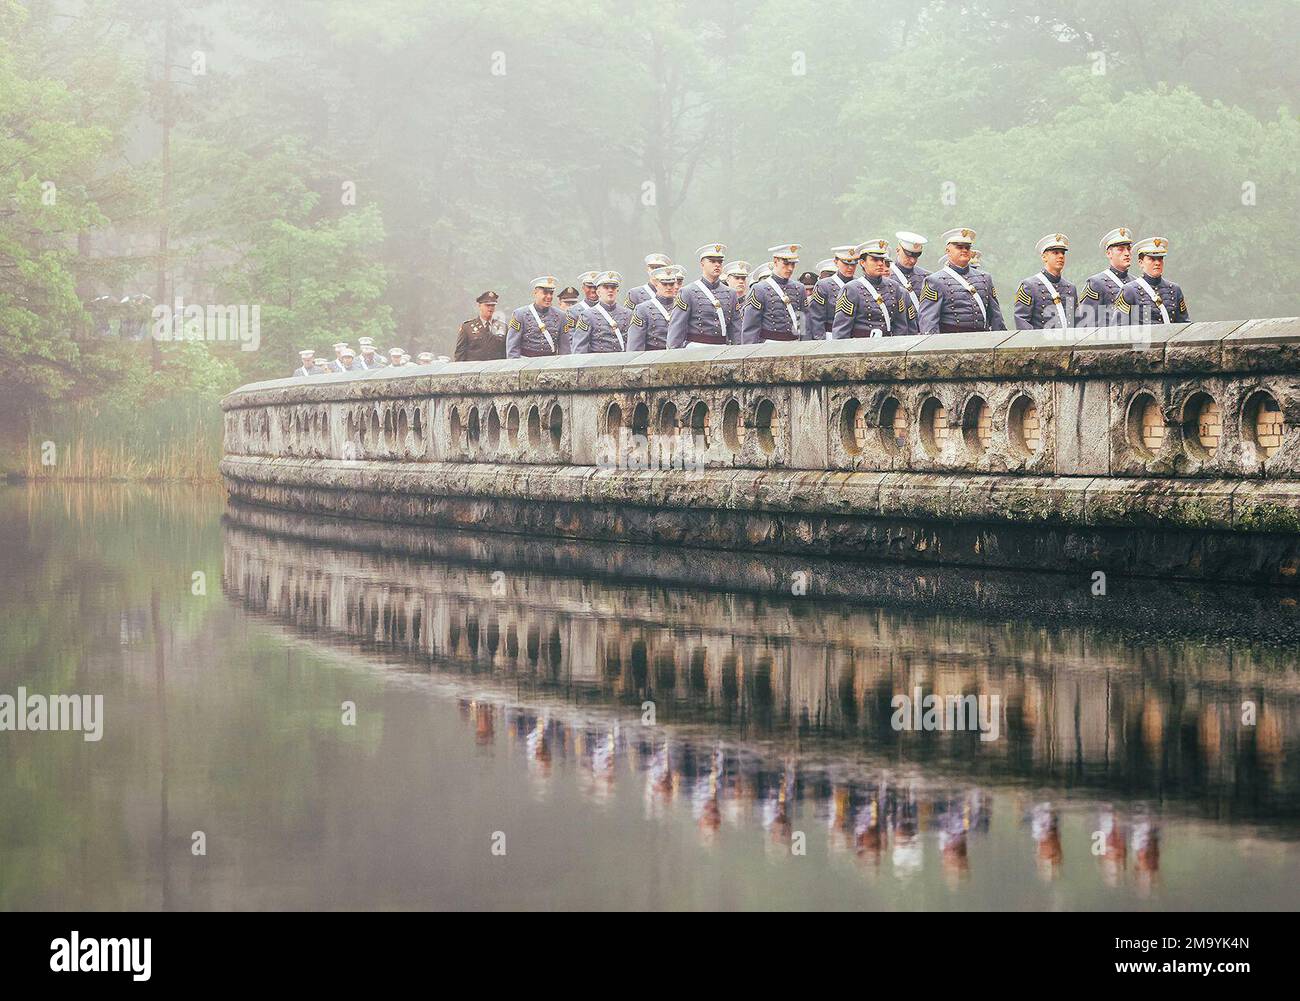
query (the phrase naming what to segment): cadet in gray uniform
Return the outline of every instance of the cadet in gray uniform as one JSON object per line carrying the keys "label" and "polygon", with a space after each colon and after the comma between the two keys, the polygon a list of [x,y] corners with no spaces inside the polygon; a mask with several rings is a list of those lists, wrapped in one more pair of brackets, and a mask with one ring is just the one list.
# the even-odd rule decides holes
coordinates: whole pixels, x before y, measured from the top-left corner
{"label": "cadet in gray uniform", "polygon": [[1108,268],[1089,277],[1081,290],[1078,321],[1078,326],[1106,326],[1114,301],[1124,286],[1131,280],[1129,272],[1132,256],[1132,231],[1125,227],[1119,227],[1110,231],[1100,242],[1101,248],[1108,260]]}
{"label": "cadet in gray uniform", "polygon": [[306,349],[299,352],[301,362],[301,366],[294,372],[294,377],[308,377],[317,374],[314,356],[314,350],[310,349]]}
{"label": "cadet in gray uniform", "polygon": [[1169,248],[1169,242],[1164,237],[1151,237],[1137,242],[1132,249],[1137,255],[1142,274],[1126,285],[1116,298],[1114,304],[1117,322],[1124,324],[1158,324],[1185,323],[1190,321],[1187,305],[1180,286],[1163,279],[1164,260]]}
{"label": "cadet in gray uniform", "polygon": [[1078,303],[1078,293],[1074,286],[1062,277],[1069,244],[1064,234],[1056,233],[1044,237],[1035,245],[1044,263],[1044,268],[1036,274],[1023,280],[1018,287],[1014,314],[1016,329],[1066,328],[1075,326]]}
{"label": "cadet in gray uniform", "polygon": [[568,336],[573,324],[567,314],[552,305],[557,282],[553,276],[542,276],[533,281],[533,304],[515,310],[508,325],[507,336],[507,358],[550,356],[569,353]]}
{"label": "cadet in gray uniform", "polygon": [[766,279],[750,285],[741,322],[740,344],[751,344],[777,340],[790,341],[800,339],[800,315],[806,308],[805,291],[801,282],[790,280],[798,259],[799,244],[788,244],[769,248],[772,255],[772,273]]}
{"label": "cadet in gray uniform", "polygon": [[854,279],[860,257],[857,245],[833,248],[832,274],[821,278],[815,286],[809,301],[807,327],[810,339],[831,338],[837,300],[847,284]]}
{"label": "cadet in gray uniform", "polygon": [[600,273],[599,271],[590,271],[583,274],[580,278],[580,286],[583,298],[578,301],[575,308],[577,312],[572,314],[574,321],[582,311],[595,305],[598,300],[597,290],[595,283]]}
{"label": "cadet in gray uniform", "polygon": [[632,313],[630,329],[628,335],[628,351],[661,350],[667,347],[669,325],[681,280],[671,266],[655,269],[651,277],[656,290],[656,295],[638,304]]}
{"label": "cadet in gray uniform", "polygon": [[928,275],[929,271],[919,266],[919,260],[928,241],[925,237],[915,233],[905,231],[896,233],[896,254],[890,268],[890,275],[902,285],[918,317],[920,313],[919,295],[923,279]]}
{"label": "cadet in gray uniform", "polygon": [[601,274],[597,280],[598,302],[577,318],[572,350],[574,354],[620,352],[627,350],[627,331],[631,324],[631,310],[617,303],[621,277],[617,272],[609,271]]}
{"label": "cadet in gray uniform", "polygon": [[711,243],[698,249],[697,254],[701,269],[701,278],[684,286],[678,294],[669,327],[668,348],[678,348],[693,344],[732,344],[739,315],[738,300],[734,291],[720,281],[726,246],[720,243]]}
{"label": "cadet in gray uniform", "polygon": [[743,307],[743,301],[747,293],[750,267],[747,261],[733,261],[724,266],[723,273],[727,284],[736,294]]}
{"label": "cadet in gray uniform", "polygon": [[[634,310],[636,306],[652,297],[654,293],[653,281],[646,284],[630,289],[625,300],[624,305],[630,310]],[[644,261],[648,277],[653,278],[653,273],[659,268],[672,266],[672,262],[666,255],[657,253],[646,256]]]}
{"label": "cadet in gray uniform", "polygon": [[917,333],[917,315],[902,285],[889,275],[888,240],[879,239],[866,242],[857,248],[863,269],[863,275],[849,282],[837,298],[831,337],[836,339],[882,337]]}
{"label": "cadet in gray uniform", "polygon": [[359,338],[360,356],[358,360],[364,369],[373,369],[386,366],[388,363],[376,352],[372,337],[366,336]]}
{"label": "cadet in gray uniform", "polygon": [[967,228],[957,228],[943,234],[947,258],[944,267],[923,278],[920,300],[920,332],[925,334],[995,330],[1005,330],[993,278],[986,272],[974,269],[970,264],[975,231]]}

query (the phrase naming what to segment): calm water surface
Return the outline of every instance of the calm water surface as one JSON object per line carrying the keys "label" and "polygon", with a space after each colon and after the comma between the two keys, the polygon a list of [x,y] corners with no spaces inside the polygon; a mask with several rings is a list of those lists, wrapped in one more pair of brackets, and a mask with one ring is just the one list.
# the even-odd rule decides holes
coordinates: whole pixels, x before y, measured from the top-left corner
{"label": "calm water surface", "polygon": [[[809,565],[841,593],[792,595],[784,570],[741,557],[394,530],[227,507],[221,492],[118,487],[0,489],[0,692],[103,693],[104,739],[90,744],[74,733],[0,733],[0,907],[7,909],[548,908],[1182,909],[1300,907],[1300,659],[1295,598],[1282,592],[1186,591],[1113,581],[1109,607],[1091,599],[1086,582],[888,569],[858,586],[841,570]],[[895,731],[890,699],[914,691],[999,696],[1000,735]],[[1242,702],[1255,705],[1254,725],[1242,725]],[[343,704],[356,704],[355,726],[343,724]],[[206,856],[192,854],[195,831],[206,838]]]}

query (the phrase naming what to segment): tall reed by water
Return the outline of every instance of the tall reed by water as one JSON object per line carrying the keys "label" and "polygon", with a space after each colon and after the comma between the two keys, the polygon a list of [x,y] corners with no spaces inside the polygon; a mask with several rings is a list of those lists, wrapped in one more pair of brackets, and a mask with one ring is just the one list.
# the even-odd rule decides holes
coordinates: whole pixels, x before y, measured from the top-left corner
{"label": "tall reed by water", "polygon": [[45,442],[29,440],[25,471],[26,477],[33,480],[163,482],[208,482],[219,480],[217,446],[209,435],[196,433],[190,436],[166,439],[140,446],[121,441],[100,441],[81,435],[62,441],[55,441],[52,453]]}

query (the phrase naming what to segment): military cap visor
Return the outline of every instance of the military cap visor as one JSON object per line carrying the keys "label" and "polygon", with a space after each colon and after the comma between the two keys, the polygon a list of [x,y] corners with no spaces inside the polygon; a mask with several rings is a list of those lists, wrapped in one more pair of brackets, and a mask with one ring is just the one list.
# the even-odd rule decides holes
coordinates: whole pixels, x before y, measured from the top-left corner
{"label": "military cap visor", "polygon": [[926,238],[918,234],[906,231],[896,232],[895,236],[898,241],[900,247],[913,256],[919,256],[928,242]]}
{"label": "military cap visor", "polygon": [[532,283],[532,288],[554,291],[557,285],[556,279],[552,276],[543,276],[534,279]]}
{"label": "military cap visor", "polygon": [[1165,257],[1169,250],[1169,241],[1162,237],[1149,237],[1135,243],[1133,248],[1135,253],[1140,256]]}
{"label": "military cap visor", "polygon": [[699,260],[711,259],[716,258],[721,260],[725,257],[725,253],[727,248],[725,244],[717,243],[705,245],[697,249],[697,256]]}
{"label": "military cap visor", "polygon": [[645,258],[644,263],[647,268],[656,267],[654,268],[670,266],[672,262],[666,255],[660,254],[651,254]]}
{"label": "military cap visor", "polygon": [[1132,231],[1125,227],[1118,227],[1105,235],[1100,242],[1101,249],[1105,252],[1113,246],[1124,245],[1131,245],[1133,241]]}
{"label": "military cap visor", "polygon": [[942,238],[945,245],[954,244],[972,245],[976,237],[976,232],[972,229],[962,227],[950,230],[944,233]]}
{"label": "military cap visor", "polygon": [[480,304],[489,303],[497,303],[499,300],[499,294],[494,291],[485,291],[476,298],[476,302]]}

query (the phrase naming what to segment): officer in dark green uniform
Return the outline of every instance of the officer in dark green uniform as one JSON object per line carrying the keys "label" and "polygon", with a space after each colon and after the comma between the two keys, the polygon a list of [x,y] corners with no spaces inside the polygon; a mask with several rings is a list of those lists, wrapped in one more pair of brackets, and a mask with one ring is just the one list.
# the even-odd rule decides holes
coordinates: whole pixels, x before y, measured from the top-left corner
{"label": "officer in dark green uniform", "polygon": [[494,315],[500,295],[494,291],[484,291],[477,299],[479,314],[477,318],[465,321],[459,328],[454,354],[454,361],[483,361],[504,359],[506,355],[506,325]]}

